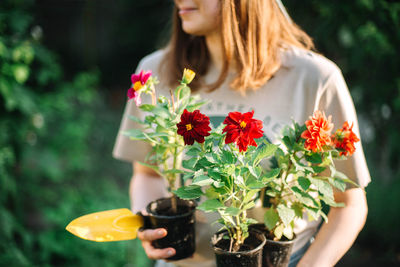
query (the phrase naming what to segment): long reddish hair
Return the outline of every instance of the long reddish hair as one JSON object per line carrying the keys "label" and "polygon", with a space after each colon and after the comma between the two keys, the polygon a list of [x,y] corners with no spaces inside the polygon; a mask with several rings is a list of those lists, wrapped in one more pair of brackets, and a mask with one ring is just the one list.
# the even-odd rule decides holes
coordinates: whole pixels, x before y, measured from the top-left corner
{"label": "long reddish hair", "polygon": [[231,83],[231,87],[244,93],[249,89],[257,89],[268,81],[279,68],[281,63],[279,54],[282,49],[293,46],[309,50],[315,48],[311,38],[293,22],[288,20],[281,11],[275,0],[221,0],[221,31],[224,62],[219,78],[214,84],[205,85],[201,77],[207,73],[210,62],[210,57],[204,36],[195,36],[187,34],[182,28],[176,5],[173,12],[172,36],[167,46],[167,51],[161,69],[164,79],[168,80],[172,87],[181,77],[183,68],[192,68],[199,76],[191,86],[194,90],[206,86],[210,91],[218,88],[226,78],[230,67],[235,63],[237,75]]}

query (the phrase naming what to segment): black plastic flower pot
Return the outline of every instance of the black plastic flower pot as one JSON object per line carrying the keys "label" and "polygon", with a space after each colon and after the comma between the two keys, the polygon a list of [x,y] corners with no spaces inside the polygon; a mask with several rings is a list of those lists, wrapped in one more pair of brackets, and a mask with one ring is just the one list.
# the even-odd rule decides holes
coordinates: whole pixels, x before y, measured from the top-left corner
{"label": "black plastic flower pot", "polygon": [[148,204],[147,208],[148,216],[143,216],[145,219],[145,228],[153,229],[160,228],[165,228],[167,231],[167,235],[163,238],[156,240],[152,243],[155,248],[164,248],[171,247],[176,250],[176,254],[167,260],[178,260],[186,258],[192,255],[195,250],[195,214],[196,202],[189,200],[184,200],[177,198],[177,213],[173,213],[171,207],[171,198],[162,198]]}
{"label": "black plastic flower pot", "polygon": [[263,267],[287,267],[289,263],[292,250],[295,239],[291,240],[284,240],[276,241],[272,240],[271,235],[270,237],[269,231],[264,224],[254,224],[249,227],[249,229],[255,229],[265,234],[266,239],[266,243],[263,249]]}
{"label": "black plastic flower pot", "polygon": [[216,263],[217,267],[246,267],[250,266],[255,267],[262,267],[262,249],[266,242],[265,236],[262,233],[255,230],[250,231],[249,236],[241,247],[238,252],[229,252],[230,240],[226,238],[228,236],[228,232],[225,230],[217,233],[213,236],[211,242],[213,246],[216,259]]}

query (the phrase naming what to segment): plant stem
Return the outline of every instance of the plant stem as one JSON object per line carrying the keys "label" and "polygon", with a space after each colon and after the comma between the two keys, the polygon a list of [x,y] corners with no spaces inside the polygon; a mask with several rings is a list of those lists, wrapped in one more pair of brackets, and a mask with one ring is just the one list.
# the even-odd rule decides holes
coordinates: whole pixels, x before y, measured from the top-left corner
{"label": "plant stem", "polygon": [[156,97],[156,93],[155,88],[153,83],[151,83],[150,88],[151,86],[152,94],[151,92],[152,100],[152,104],[155,105],[156,105],[157,101]]}
{"label": "plant stem", "polygon": [[266,188],[265,187],[261,189],[260,193],[261,195],[260,194],[261,205],[264,207],[265,196],[266,192]]}
{"label": "plant stem", "polygon": [[172,103],[172,107],[174,114],[175,112],[175,104],[174,95],[172,91],[172,89],[170,89],[170,94]]}
{"label": "plant stem", "polygon": [[[177,165],[178,154],[178,150],[177,146],[175,146],[173,154],[173,165],[172,167],[175,171],[178,166]],[[171,200],[171,206],[172,210],[176,215],[177,211],[177,200],[175,194],[173,194]],[[171,189],[175,189],[176,175],[176,173],[171,173],[171,178],[170,185]],[[176,133],[175,134],[175,139],[176,141],[178,137]]]}
{"label": "plant stem", "polygon": [[171,206],[173,214],[177,214],[177,199],[175,194],[173,193],[172,192],[171,201]]}

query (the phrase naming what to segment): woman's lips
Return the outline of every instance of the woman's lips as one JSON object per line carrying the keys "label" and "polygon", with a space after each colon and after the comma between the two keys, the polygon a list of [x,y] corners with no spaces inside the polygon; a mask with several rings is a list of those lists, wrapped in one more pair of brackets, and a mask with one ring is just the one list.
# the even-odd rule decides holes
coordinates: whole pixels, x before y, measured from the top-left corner
{"label": "woman's lips", "polygon": [[183,15],[191,13],[197,10],[197,8],[182,8],[180,9],[179,10],[179,15]]}

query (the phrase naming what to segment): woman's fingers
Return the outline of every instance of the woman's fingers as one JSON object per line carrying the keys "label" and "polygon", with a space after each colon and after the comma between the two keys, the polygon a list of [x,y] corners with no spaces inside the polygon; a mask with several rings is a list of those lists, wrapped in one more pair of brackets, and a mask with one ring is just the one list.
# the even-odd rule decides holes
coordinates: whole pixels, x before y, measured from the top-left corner
{"label": "woman's fingers", "polygon": [[142,241],[142,245],[149,259],[166,259],[176,254],[175,249],[171,248],[159,249],[154,248],[151,243],[150,241]]}
{"label": "woman's fingers", "polygon": [[159,239],[164,237],[167,235],[167,231],[163,228],[158,228],[153,230],[151,229],[143,230],[138,232],[138,238],[143,241],[151,241]]}
{"label": "woman's fingers", "polygon": [[167,231],[163,228],[160,228],[156,229],[149,229],[141,231],[138,232],[138,238],[142,241],[142,245],[149,259],[163,259],[168,258],[176,254],[175,248],[171,248],[157,249],[152,246],[152,241],[165,237],[167,235]]}

